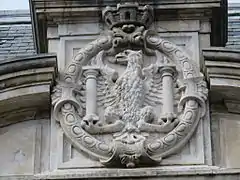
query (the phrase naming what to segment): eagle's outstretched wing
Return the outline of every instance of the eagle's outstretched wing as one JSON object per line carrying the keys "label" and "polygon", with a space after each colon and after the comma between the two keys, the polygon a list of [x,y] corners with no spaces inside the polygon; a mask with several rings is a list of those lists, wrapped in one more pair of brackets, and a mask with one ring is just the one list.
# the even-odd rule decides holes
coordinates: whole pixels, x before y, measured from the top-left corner
{"label": "eagle's outstretched wing", "polygon": [[97,82],[97,91],[98,105],[103,106],[104,106],[104,108],[111,106],[118,102],[117,90],[114,85],[115,85],[113,78],[114,75],[107,74],[102,73],[102,75],[98,77]]}
{"label": "eagle's outstretched wing", "polygon": [[158,105],[162,103],[162,86],[160,74],[158,72],[158,68],[156,65],[152,64],[151,65],[145,68],[143,68],[143,74],[145,78],[145,96],[144,105],[147,105],[154,106]]}
{"label": "eagle's outstretched wing", "polygon": [[100,74],[97,78],[97,96],[98,104],[99,106],[103,106],[105,108],[113,105],[117,102],[119,97],[115,94],[117,94],[117,89],[115,85],[115,82],[118,77],[118,73],[112,68],[111,68],[103,63],[103,56],[104,52],[102,51],[101,51],[92,62],[92,66],[95,66],[100,69]]}
{"label": "eagle's outstretched wing", "polygon": [[[145,98],[144,105],[156,106],[157,105],[162,104],[162,98],[163,96],[162,91],[163,89],[161,79],[161,75],[158,71],[158,66],[155,64],[151,64],[151,65],[143,69],[143,73],[145,77]],[[174,86],[173,93],[175,104],[179,101],[181,94],[180,95],[181,87],[177,87],[179,86],[179,83],[178,82],[174,82]]]}

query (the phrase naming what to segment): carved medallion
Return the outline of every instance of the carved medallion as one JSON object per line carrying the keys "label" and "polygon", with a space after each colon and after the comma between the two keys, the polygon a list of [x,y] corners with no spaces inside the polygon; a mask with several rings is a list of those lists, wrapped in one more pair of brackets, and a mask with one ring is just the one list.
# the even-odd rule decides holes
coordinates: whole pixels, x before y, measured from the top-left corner
{"label": "carved medallion", "polygon": [[188,142],[196,128],[200,119],[205,115],[205,106],[208,92],[202,75],[194,63],[184,52],[171,42],[161,39],[157,33],[147,29],[153,20],[153,12],[150,6],[140,7],[136,4],[122,4],[115,8],[107,7],[103,14],[106,24],[110,27],[110,31],[106,36],[102,36],[79,51],[65,71],[64,80],[59,82],[55,88],[53,96],[54,114],[56,119],[60,124],[65,134],[76,148],[87,153],[93,158],[99,159],[104,165],[132,167],[160,163],[162,159],[176,152]]}

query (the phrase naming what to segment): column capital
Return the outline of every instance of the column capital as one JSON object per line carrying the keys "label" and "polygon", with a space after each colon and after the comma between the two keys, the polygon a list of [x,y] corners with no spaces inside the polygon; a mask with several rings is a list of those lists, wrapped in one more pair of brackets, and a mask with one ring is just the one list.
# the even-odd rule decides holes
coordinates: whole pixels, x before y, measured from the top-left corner
{"label": "column capital", "polygon": [[176,78],[177,73],[176,66],[174,65],[163,65],[165,66],[160,66],[159,69],[159,73],[160,73],[162,78],[165,76],[170,76],[174,78],[175,76]]}
{"label": "column capital", "polygon": [[87,79],[90,78],[96,78],[99,73],[100,69],[97,67],[89,66],[85,66],[81,69],[83,69],[83,74]]}

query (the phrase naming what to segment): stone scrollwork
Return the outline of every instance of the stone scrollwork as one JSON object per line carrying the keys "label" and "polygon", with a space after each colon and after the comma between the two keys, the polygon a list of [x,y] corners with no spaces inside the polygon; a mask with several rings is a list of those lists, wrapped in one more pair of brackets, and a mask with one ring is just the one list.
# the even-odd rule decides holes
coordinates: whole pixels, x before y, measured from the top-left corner
{"label": "stone scrollwork", "polygon": [[[64,80],[59,82],[53,93],[54,115],[59,122],[66,136],[78,150],[88,153],[92,158],[100,160],[104,165],[132,167],[160,163],[162,159],[176,152],[188,142],[196,128],[199,121],[206,114],[207,87],[202,75],[196,67],[194,63],[182,50],[172,43],[163,39],[156,33],[148,29],[153,19],[152,9],[148,6],[142,8],[135,4],[120,4],[116,9],[108,7],[103,15],[106,22],[111,30],[109,34],[98,39],[79,51],[65,70]],[[170,60],[166,62],[147,62],[146,56],[157,56],[156,50]],[[158,134],[158,138],[154,138]]]}

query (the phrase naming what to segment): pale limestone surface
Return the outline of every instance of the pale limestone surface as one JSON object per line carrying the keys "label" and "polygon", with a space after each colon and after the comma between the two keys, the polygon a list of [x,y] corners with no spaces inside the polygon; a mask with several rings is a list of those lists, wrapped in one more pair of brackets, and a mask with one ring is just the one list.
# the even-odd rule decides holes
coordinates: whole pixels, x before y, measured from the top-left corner
{"label": "pale limestone surface", "polygon": [[21,173],[28,174],[33,174],[34,172],[34,147],[36,136],[36,127],[35,127],[28,122],[24,123],[22,123],[10,126],[10,127],[1,128],[1,132],[0,141],[2,146],[0,151],[1,155],[1,160],[5,163],[1,163],[0,167],[0,171],[1,175],[6,175],[23,174]]}
{"label": "pale limestone surface", "polygon": [[49,99],[51,87],[56,74],[56,59],[55,55],[39,55],[28,58],[19,58],[1,62],[0,80],[2,85],[0,92],[0,110],[1,114],[0,119],[0,142],[1,146],[0,150],[1,156],[0,172],[1,176],[22,175],[32,175],[48,169],[49,149],[49,137],[48,139],[49,121],[48,122],[49,116],[48,112],[50,107],[50,99]]}
{"label": "pale limestone surface", "polygon": [[239,67],[240,52],[237,50],[221,48],[208,48],[203,50],[204,58],[205,56],[206,73],[208,77],[210,84],[211,92],[211,106],[212,112],[211,116],[213,147],[213,158],[216,164],[223,167],[234,168],[240,168],[238,153],[240,145],[239,138],[239,96]]}
{"label": "pale limestone surface", "polygon": [[[145,6],[142,11],[138,5],[119,5],[119,15],[114,9],[108,8],[104,11],[103,16],[113,35],[109,34],[103,35],[95,41],[85,46],[74,55],[62,74],[61,81],[55,89],[56,94],[53,94],[54,116],[61,126],[66,137],[71,140],[77,151],[84,152],[94,159],[99,159],[104,165],[111,165],[118,163],[131,167],[146,163],[160,162],[171,154],[176,154],[178,150],[186,144],[192,135],[200,119],[206,116],[206,110],[207,90],[199,69],[197,53],[190,54],[191,58],[179,46],[185,46],[161,39],[158,33],[146,30],[151,24],[153,12],[149,6]],[[196,142],[189,147],[190,155],[189,160],[185,157],[179,162],[173,160],[166,164],[205,164],[206,157],[210,157],[209,151],[205,154],[204,141],[204,133],[208,133],[209,129],[207,128],[201,131]],[[124,25],[128,12],[134,25]],[[155,60],[150,61],[149,56],[155,51],[161,54],[155,53]],[[136,131],[150,133],[148,139]],[[127,49],[140,46],[141,52]],[[175,103],[180,107],[179,114],[177,114]],[[114,56],[106,55],[106,60],[104,53],[108,51]],[[196,42],[192,49],[199,49]],[[82,121],[77,120],[77,111]],[[142,17],[142,22],[135,22]],[[193,41],[197,41],[197,33]],[[132,14],[138,14],[138,19]],[[125,47],[128,43],[133,46]],[[121,22],[114,22],[117,18]],[[127,67],[123,69],[119,64]],[[100,139],[93,135],[100,135]],[[121,17],[112,18],[112,16],[120,16]],[[137,8],[132,10],[132,6]],[[178,101],[176,96],[180,96]],[[193,158],[197,154],[196,160]],[[79,87],[75,88],[77,83]],[[123,14],[127,9],[127,13]],[[68,85],[64,85],[67,81]]]}
{"label": "pale limestone surface", "polygon": [[[101,31],[101,26],[97,26],[90,23],[86,24],[66,25],[60,25],[57,29],[51,27],[48,32],[49,42],[50,46],[48,48],[54,50],[51,52],[57,52],[60,60],[59,64],[58,62],[60,72],[64,70],[66,66],[83,46],[97,38],[97,36]],[[210,148],[210,139],[206,138],[209,136],[204,136],[201,134],[209,134],[208,118],[205,118],[203,122],[201,121],[196,135],[192,138],[191,143],[183,149],[181,154],[175,155],[165,160],[163,160],[162,164],[202,164],[211,162],[211,157]],[[201,64],[200,60],[199,47],[199,34],[196,32],[190,32],[194,30],[197,31],[201,31],[205,33],[210,33],[207,29],[207,24],[200,26],[200,21],[185,21],[190,25],[183,24],[182,28],[180,28],[181,33],[171,33],[171,31],[175,32],[177,30],[172,28],[168,28],[172,30],[163,32],[159,31],[160,36],[174,43],[187,52],[197,64]],[[77,161],[78,158],[73,158],[74,163],[73,167],[83,167],[82,162]],[[64,141],[64,138],[57,138],[63,136],[56,135],[52,135],[58,139],[59,145],[58,145],[60,149]],[[161,27],[169,27],[168,23],[163,24],[165,23],[162,21],[156,23],[156,26],[161,23]],[[172,25],[177,23],[181,24],[181,21],[172,21]],[[86,163],[86,167],[93,166],[93,162],[90,164]],[[68,151],[71,151],[71,148],[75,152],[75,148],[70,146]],[[92,25],[93,27],[92,29],[84,28]],[[83,157],[79,153],[73,153],[78,156]],[[71,162],[65,162],[65,164],[70,164],[67,166],[71,166]],[[70,35],[75,32],[75,36],[73,37]],[[58,155],[61,157],[65,158],[64,155]],[[55,39],[59,36],[59,40]],[[205,143],[207,146],[202,145]],[[62,49],[59,52],[59,48]],[[196,23],[192,25],[193,22]],[[73,28],[75,28],[74,32]],[[66,157],[70,155],[66,155]]]}
{"label": "pale limestone surface", "polygon": [[0,166],[0,170],[1,176],[18,175],[31,175],[42,172],[48,169],[48,161],[49,157],[48,153],[49,149],[49,142],[48,135],[49,125],[49,121],[45,119],[40,119],[38,120],[28,121],[1,128],[1,132],[0,143],[2,144],[0,152],[2,153],[1,158],[2,162]]}
{"label": "pale limestone surface", "polygon": [[[160,164],[154,166],[129,169],[123,168],[107,168],[96,158],[91,157],[84,149],[80,150],[76,143],[70,141],[74,138],[66,136],[66,131],[55,116],[54,110],[49,107],[50,95],[57,92],[51,91],[52,83],[55,78],[56,66],[28,69],[18,72],[4,74],[0,76],[3,82],[14,84],[12,89],[8,89],[0,94],[2,106],[1,110],[2,114],[0,134],[0,158],[1,162],[0,169],[0,179],[108,179],[145,179],[181,180],[185,179],[208,180],[221,180],[225,179],[238,180],[240,172],[239,156],[240,138],[239,110],[238,93],[238,78],[239,74],[237,70],[238,66],[239,52],[228,52],[224,49],[204,50],[202,55],[202,49],[209,47],[210,43],[211,24],[208,18],[202,19],[197,15],[198,9],[220,6],[218,1],[212,1],[199,3],[195,1],[191,6],[177,2],[164,6],[157,6],[157,9],[180,8],[193,8],[197,11],[177,11],[183,14],[186,19],[157,20],[151,28],[156,31],[161,38],[169,41],[188,54],[195,64],[197,71],[202,70],[207,78],[210,90],[210,101],[207,101],[206,115],[200,121],[195,132],[187,144],[170,156],[165,158]],[[79,53],[80,49],[84,47],[90,42],[96,39],[107,27],[96,19],[92,18],[82,21],[83,17],[75,21],[80,14],[74,12],[71,16],[59,16],[63,10],[61,6],[55,13],[49,13],[55,22],[62,22],[58,25],[47,27],[48,51],[57,53],[59,76],[57,80],[65,78],[66,69]],[[89,114],[95,112],[96,108],[87,104]],[[99,80],[93,77],[89,85],[93,87]],[[98,139],[107,141],[109,137],[99,135]],[[149,61],[154,62],[157,58],[143,56]],[[118,68],[111,66],[121,74],[125,68]],[[22,82],[28,86],[23,88],[15,82]],[[189,17],[195,15],[200,20],[190,20]],[[213,54],[214,60],[211,59],[212,55],[206,55],[205,51]],[[87,91],[89,97],[96,92]],[[96,9],[88,9],[93,15]],[[66,19],[70,21],[75,24],[66,24]],[[74,1],[72,11],[76,6],[76,1]],[[91,98],[92,104],[97,99]],[[87,10],[79,8],[79,12]],[[59,1],[58,7],[64,1]],[[36,10],[41,14],[41,8]],[[156,56],[161,58],[161,52]],[[51,111],[51,116],[46,115]],[[92,133],[91,128],[87,133]],[[46,8],[52,4],[46,4]],[[93,72],[89,76],[95,76]],[[170,107],[171,103],[165,103]],[[170,87],[172,84],[165,83]],[[26,80],[30,78],[30,83]],[[66,93],[68,98],[70,93]],[[78,80],[82,79],[81,75]],[[20,121],[31,120],[24,122]]]}

